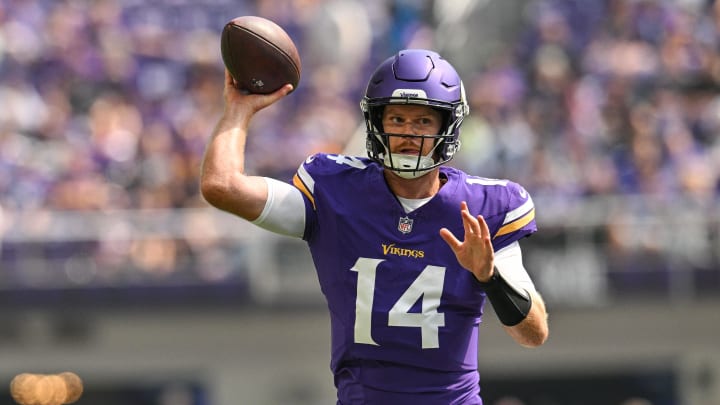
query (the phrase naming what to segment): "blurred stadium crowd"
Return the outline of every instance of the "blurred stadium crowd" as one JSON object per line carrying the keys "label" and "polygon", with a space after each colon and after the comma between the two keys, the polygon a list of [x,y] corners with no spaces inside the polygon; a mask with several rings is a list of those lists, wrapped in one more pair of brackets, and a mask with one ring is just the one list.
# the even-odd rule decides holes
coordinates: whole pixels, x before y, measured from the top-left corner
{"label": "blurred stadium crowd", "polygon": [[[203,147],[221,108],[222,65],[219,56],[219,29],[234,15],[259,14],[278,21],[297,40],[303,59],[303,76],[299,91],[257,122],[249,153],[251,171],[286,178],[306,155],[316,150],[341,151],[361,121],[357,104],[371,66],[404,44],[438,48],[428,33],[437,21],[431,2],[396,1],[370,7],[354,1],[166,1],[149,3],[131,0],[71,1],[6,0],[0,7],[0,165],[4,174],[0,186],[1,205],[11,208],[95,209],[113,207],[186,207],[200,204],[196,182]],[[720,164],[718,82],[720,75],[720,8],[714,4],[647,0],[586,2],[568,1],[531,1],[525,9],[526,22],[516,40],[489,58],[463,68],[473,114],[466,127],[460,164],[471,172],[491,177],[511,177],[537,193],[560,193],[570,196],[621,193],[691,193],[702,197],[716,194]],[[468,34],[472,35],[471,21],[466,20]]]}
{"label": "blurred stadium crowd", "polygon": [[563,194],[570,197],[613,194],[691,195],[703,199],[715,197],[720,166],[720,145],[717,140],[720,118],[718,83],[720,76],[720,7],[714,2],[623,0],[594,2],[568,1],[535,2],[527,10],[527,25],[510,48],[489,60],[472,79],[469,93],[481,136],[466,136],[465,141],[472,151],[463,162],[471,171],[518,179],[535,193]]}
{"label": "blurred stadium crowd", "polygon": [[167,0],[152,2],[137,0],[2,0],[0,6],[0,207],[6,211],[139,209],[205,207],[196,186],[204,145],[223,107],[219,33],[225,23],[237,15],[256,14],[275,20],[296,40],[303,63],[301,84],[294,94],[257,117],[248,147],[248,171],[288,180],[304,157],[316,151],[343,152],[362,123],[358,103],[371,68],[398,48],[418,46],[437,49],[456,64],[464,78],[472,113],[463,129],[463,147],[454,164],[478,176],[510,178],[526,186],[534,196],[555,196],[575,201],[588,196],[651,195],[667,199],[682,197],[707,202],[716,199],[720,177],[720,91],[720,6],[713,1],[611,0],[540,0],[517,3],[515,33],[504,37],[491,52],[479,53],[485,39],[478,19],[490,1],[459,1],[260,0]]}
{"label": "blurred stadium crowd", "polygon": [[[204,145],[222,108],[222,64],[219,52],[219,33],[225,23],[238,14],[260,14],[279,22],[297,40],[304,62],[302,84],[294,96],[256,122],[258,133],[251,139],[249,171],[283,177],[294,171],[307,153],[316,150],[339,151],[358,124],[359,112],[357,105],[365,61],[370,49],[370,22],[364,25],[360,17],[367,11],[355,2],[328,3],[321,1],[178,1],[146,2],[127,0],[75,1],[40,1],[6,0],[0,7],[0,141],[2,176],[0,191],[2,206],[15,209],[77,209],[186,207],[199,205],[197,177]],[[389,10],[378,6],[383,18],[390,19]],[[384,37],[379,24],[374,24],[375,36]],[[342,46],[349,49],[337,53],[333,48]],[[351,20],[357,27],[347,29]],[[333,32],[336,28],[353,32]]]}

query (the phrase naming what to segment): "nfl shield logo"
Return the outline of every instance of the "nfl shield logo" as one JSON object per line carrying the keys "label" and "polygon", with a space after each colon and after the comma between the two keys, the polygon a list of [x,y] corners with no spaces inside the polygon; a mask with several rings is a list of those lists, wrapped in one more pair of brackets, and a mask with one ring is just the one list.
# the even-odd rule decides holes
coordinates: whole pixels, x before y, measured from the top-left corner
{"label": "nfl shield logo", "polygon": [[402,217],[399,219],[398,228],[399,231],[405,234],[410,233],[412,230],[413,223],[413,219],[410,218],[406,216],[407,217]]}

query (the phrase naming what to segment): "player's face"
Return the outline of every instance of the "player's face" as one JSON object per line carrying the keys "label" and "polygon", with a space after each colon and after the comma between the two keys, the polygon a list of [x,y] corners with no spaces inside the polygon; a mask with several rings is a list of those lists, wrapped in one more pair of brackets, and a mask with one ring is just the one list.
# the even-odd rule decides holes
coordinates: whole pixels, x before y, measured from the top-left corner
{"label": "player's face", "polygon": [[[385,107],[382,120],[384,132],[393,134],[414,135],[435,135],[439,133],[442,123],[442,117],[441,113],[427,106],[419,105],[390,105]],[[415,155],[419,154],[426,155],[432,150],[434,143],[425,139],[424,143],[421,138],[413,137],[409,137],[389,136],[389,148],[392,153]]]}

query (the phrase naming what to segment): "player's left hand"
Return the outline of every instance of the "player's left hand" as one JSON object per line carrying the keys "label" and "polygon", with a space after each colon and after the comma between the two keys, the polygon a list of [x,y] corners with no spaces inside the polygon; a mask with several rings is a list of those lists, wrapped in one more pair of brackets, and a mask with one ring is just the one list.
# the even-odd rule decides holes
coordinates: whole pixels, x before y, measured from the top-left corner
{"label": "player's left hand", "polygon": [[494,256],[494,250],[492,246],[490,234],[488,227],[482,216],[473,217],[470,213],[466,202],[462,201],[460,209],[465,233],[463,241],[458,240],[454,234],[446,228],[440,229],[440,235],[454,252],[459,263],[465,268],[474,274],[477,279],[482,282],[487,282],[493,274]]}

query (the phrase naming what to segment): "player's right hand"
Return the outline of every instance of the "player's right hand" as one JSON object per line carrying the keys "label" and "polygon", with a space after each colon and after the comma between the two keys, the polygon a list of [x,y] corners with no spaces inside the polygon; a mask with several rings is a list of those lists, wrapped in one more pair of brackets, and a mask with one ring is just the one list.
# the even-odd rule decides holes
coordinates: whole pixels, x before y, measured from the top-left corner
{"label": "player's right hand", "polygon": [[256,94],[250,93],[237,87],[235,81],[226,68],[225,73],[224,91],[225,109],[225,116],[231,116],[242,121],[248,122],[254,114],[280,100],[292,91],[294,86],[287,84],[271,94]]}

